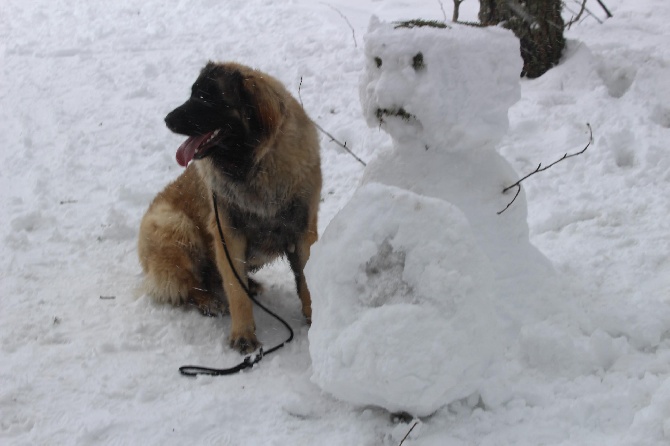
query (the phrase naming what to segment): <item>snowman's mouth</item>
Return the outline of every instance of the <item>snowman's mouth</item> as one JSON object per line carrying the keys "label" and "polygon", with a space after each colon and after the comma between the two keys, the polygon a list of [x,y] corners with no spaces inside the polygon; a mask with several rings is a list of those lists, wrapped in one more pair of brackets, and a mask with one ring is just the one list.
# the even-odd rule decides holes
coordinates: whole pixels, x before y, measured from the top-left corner
{"label": "snowman's mouth", "polygon": [[397,108],[377,108],[376,112],[376,116],[381,125],[384,121],[384,118],[391,117],[397,117],[407,122],[419,122],[416,116],[407,112],[404,108],[401,107]]}

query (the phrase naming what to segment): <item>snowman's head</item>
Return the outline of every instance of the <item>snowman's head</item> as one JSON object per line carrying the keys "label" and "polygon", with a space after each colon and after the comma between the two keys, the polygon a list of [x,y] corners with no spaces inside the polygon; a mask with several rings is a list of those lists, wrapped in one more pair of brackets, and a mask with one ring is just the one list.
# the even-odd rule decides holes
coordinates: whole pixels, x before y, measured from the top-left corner
{"label": "snowman's head", "polygon": [[518,41],[511,32],[498,28],[484,29],[456,25],[438,27],[434,22],[383,23],[373,16],[365,42],[366,70],[361,81],[361,99],[367,122],[370,126],[383,128],[398,142],[417,139],[429,146],[449,151],[456,151],[488,143],[496,143],[508,129],[508,108],[520,98],[519,77],[522,65]]}

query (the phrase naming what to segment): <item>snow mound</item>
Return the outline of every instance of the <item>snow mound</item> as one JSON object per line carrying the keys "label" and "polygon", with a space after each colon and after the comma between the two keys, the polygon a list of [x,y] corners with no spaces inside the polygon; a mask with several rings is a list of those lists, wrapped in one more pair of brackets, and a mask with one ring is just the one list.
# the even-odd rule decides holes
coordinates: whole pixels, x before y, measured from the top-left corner
{"label": "snow mound", "polygon": [[306,272],[313,298],[313,321],[309,336],[315,383],[338,398],[357,404],[381,406],[393,412],[406,411],[418,416],[429,415],[446,403],[472,394],[496,351],[499,325],[493,309],[493,273],[485,254],[478,248],[465,217],[456,207],[442,200],[425,197],[394,187],[369,183],[359,189],[348,204],[336,215],[313,250]]}
{"label": "snow mound", "polygon": [[[392,136],[392,148],[381,151],[366,167],[362,187],[331,222],[322,240],[315,245],[306,273],[313,297],[313,322],[309,336],[315,383],[340,399],[360,405],[377,405],[392,411],[405,411],[422,417],[457,399],[481,393],[487,369],[495,360],[494,352],[517,347],[523,329],[527,333],[554,314],[564,314],[564,306],[551,264],[529,241],[525,195],[522,190],[511,207],[499,215],[515,195],[501,192],[519,177],[495,148],[508,127],[508,109],[519,97],[519,73],[521,69],[518,42],[511,32],[499,29],[445,28],[426,27],[407,29],[372,19],[365,47],[367,68],[361,79],[361,100],[369,125],[382,127]],[[526,338],[527,359],[541,365],[552,361],[535,352],[548,343]],[[564,334],[561,325],[553,331]]]}

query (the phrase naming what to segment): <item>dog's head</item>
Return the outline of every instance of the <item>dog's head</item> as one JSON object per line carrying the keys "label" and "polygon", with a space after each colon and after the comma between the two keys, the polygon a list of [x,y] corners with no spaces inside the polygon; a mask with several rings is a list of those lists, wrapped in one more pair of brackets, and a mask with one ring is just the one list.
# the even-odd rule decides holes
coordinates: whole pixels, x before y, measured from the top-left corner
{"label": "dog's head", "polygon": [[233,179],[243,179],[253,164],[258,161],[263,152],[257,149],[273,138],[281,124],[283,105],[281,93],[275,88],[274,80],[253,69],[235,63],[226,63],[220,64],[209,62],[202,70],[192,87],[190,97],[186,102],[169,113],[165,119],[166,125],[172,131],[189,137],[179,148],[176,157],[180,165],[185,166],[192,160],[208,158]]}

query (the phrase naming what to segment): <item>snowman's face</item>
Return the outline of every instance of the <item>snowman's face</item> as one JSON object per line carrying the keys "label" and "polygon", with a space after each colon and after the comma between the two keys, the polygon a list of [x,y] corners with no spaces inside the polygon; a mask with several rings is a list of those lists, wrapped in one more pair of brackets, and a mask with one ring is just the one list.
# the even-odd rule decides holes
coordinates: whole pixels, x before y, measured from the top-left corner
{"label": "snowman's face", "polygon": [[[363,94],[367,99],[367,113],[370,119],[375,119],[377,124],[396,138],[400,138],[404,136],[417,136],[423,129],[421,117],[430,106],[425,98],[420,97],[425,94],[425,88],[422,88],[428,68],[426,58],[422,50],[417,48],[399,47],[395,45],[380,45],[368,56],[365,89]],[[422,103],[425,107],[417,106]]]}
{"label": "snowman's face", "polygon": [[[381,125],[388,118],[399,118],[403,121],[407,122],[414,121],[418,121],[415,115],[408,112],[403,104],[388,104],[384,107],[377,103],[375,114]],[[373,58],[376,68],[381,72],[377,81],[377,88],[381,82],[383,90],[384,81],[381,77],[392,77],[397,75],[393,72],[400,68],[400,71],[405,71],[403,66],[407,61],[408,57],[393,58],[390,62],[396,67],[392,68],[384,67],[384,61],[379,55]],[[423,53],[419,51],[411,58],[411,67],[415,73],[425,69],[424,58]],[[404,76],[402,74],[398,77],[404,77],[406,79],[400,79],[406,81],[415,77],[410,73],[405,73]],[[400,102],[407,102],[401,100]]]}
{"label": "snowman's face", "polygon": [[506,131],[508,126],[507,110],[520,97],[519,78],[521,62],[518,47],[518,41],[510,31],[499,29],[486,30],[455,26],[447,29],[425,28],[406,29],[372,20],[365,40],[366,69],[361,79],[360,94],[364,114],[369,125],[382,128],[396,141],[412,142],[412,146],[439,148],[450,152],[497,141]]}

